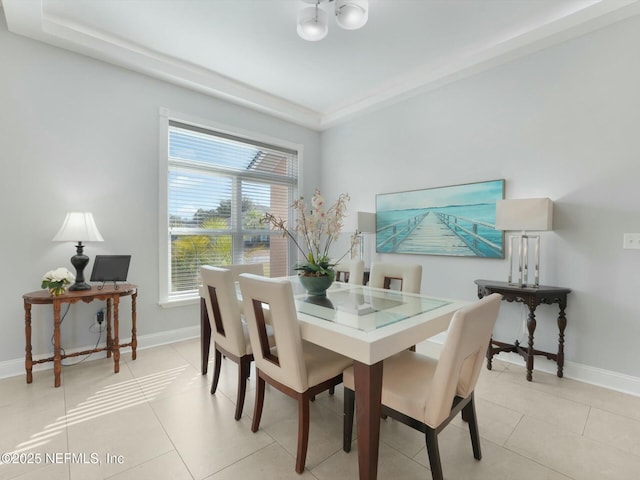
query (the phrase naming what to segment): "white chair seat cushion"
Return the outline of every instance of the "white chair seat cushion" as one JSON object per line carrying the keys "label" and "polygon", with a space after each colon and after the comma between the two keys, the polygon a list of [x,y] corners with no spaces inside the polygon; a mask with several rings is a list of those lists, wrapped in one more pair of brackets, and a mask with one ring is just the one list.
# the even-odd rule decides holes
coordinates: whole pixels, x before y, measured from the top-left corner
{"label": "white chair seat cushion", "polygon": [[[424,421],[426,401],[437,364],[437,360],[408,350],[399,353],[385,360],[383,370],[382,404],[413,418]],[[344,386],[354,391],[354,384],[353,367],[346,369],[343,375]]]}
{"label": "white chair seat cushion", "polygon": [[307,370],[308,382],[309,385],[317,385],[340,374],[346,368],[352,365],[352,360],[339,354],[309,342],[303,341],[303,350],[304,358]]}

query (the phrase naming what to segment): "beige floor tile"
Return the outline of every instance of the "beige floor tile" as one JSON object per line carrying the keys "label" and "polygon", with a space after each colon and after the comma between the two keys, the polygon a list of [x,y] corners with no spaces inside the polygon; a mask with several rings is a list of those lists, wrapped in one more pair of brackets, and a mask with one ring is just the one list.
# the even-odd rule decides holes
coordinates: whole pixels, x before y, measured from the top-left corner
{"label": "beige floor tile", "polygon": [[[513,431],[522,417],[522,414],[498,404],[479,398],[475,399],[478,425],[481,438],[485,438],[500,446],[504,445],[506,441]],[[461,428],[468,429],[468,425],[462,421],[461,416],[459,415],[451,422]]]}
{"label": "beige floor tile", "polygon": [[[534,371],[534,382],[528,382],[527,388],[547,393],[581,403],[585,403],[603,410],[629,417],[640,421],[640,397],[581,382],[567,378],[560,378],[555,375],[543,372]],[[517,365],[509,364],[503,375],[504,380],[522,384],[525,368]]]}
{"label": "beige floor tile", "polygon": [[[200,372],[201,370],[201,350],[200,337],[191,339],[168,345],[176,351],[187,362]],[[210,361],[212,358],[212,350],[211,352]]]}
{"label": "beige floor tile", "polygon": [[[0,479],[11,478],[23,475],[27,478],[36,478],[50,469],[53,476],[68,476],[68,467],[47,463],[47,455],[67,451],[67,433],[65,425],[65,413],[64,388],[53,388],[53,377],[43,372],[44,376],[34,376],[34,383],[28,385],[22,376],[5,379],[0,382],[0,403],[0,453],[9,452],[15,455],[5,464],[0,463]],[[14,457],[23,453],[24,457]]]}
{"label": "beige floor tile", "polygon": [[[68,438],[69,436],[68,448],[71,453],[97,454],[99,464],[71,464],[71,478],[81,480],[107,477],[134,467],[173,449],[172,444],[149,404],[145,402],[128,404],[122,402],[120,405],[116,403],[94,410],[87,416],[85,411],[81,416],[73,417],[69,414]],[[119,459],[113,461],[114,456]]]}
{"label": "beige floor tile", "polygon": [[70,476],[69,470],[69,466],[64,464],[50,464],[17,476],[14,476],[8,472],[5,472],[0,464],[0,479],[25,480],[69,480]]}
{"label": "beige floor tile", "polygon": [[584,430],[589,410],[589,406],[583,402],[578,402],[559,397],[550,393],[531,388],[528,382],[523,378],[521,384],[505,380],[505,372],[496,375],[492,372],[485,371],[481,376],[483,382],[476,390],[478,399],[491,401],[493,403],[519,413],[546,421],[574,433],[580,434]]}
{"label": "beige floor tile", "polygon": [[[307,469],[312,469],[342,448],[343,417],[313,402],[310,408],[309,447],[306,460]],[[290,415],[285,419],[269,426],[264,429],[274,440],[289,452],[295,459],[297,448],[298,428],[297,406],[288,410]]]}
{"label": "beige floor tile", "polygon": [[637,455],[640,459],[640,421],[625,417],[595,408],[592,408],[585,429],[584,436],[594,440],[617,448],[622,451]]}
{"label": "beige floor tile", "polygon": [[[470,438],[467,430],[450,425],[439,435],[439,442],[443,472],[446,480],[494,480],[498,479],[539,480],[569,480],[569,478],[518,454],[501,447],[487,440],[481,439],[482,460],[478,461],[474,458]],[[418,462],[429,465],[426,447],[413,458]]]}
{"label": "beige floor tile", "polygon": [[[423,480],[432,478],[430,472],[427,468],[382,442],[379,451],[378,480]],[[359,479],[357,445],[354,441],[351,452],[346,453],[341,449],[310,472],[320,480],[355,480]]]}
{"label": "beige floor tile", "polygon": [[256,452],[233,464],[221,471],[211,476],[206,478],[206,480],[232,480],[254,478],[259,471],[259,480],[279,480],[314,479],[316,477],[306,470],[300,475],[295,472],[295,458],[288,453],[285,449],[278,444],[274,443]]}
{"label": "beige floor tile", "polygon": [[125,362],[134,377],[143,377],[161,371],[165,371],[177,368],[188,368],[195,371],[195,368],[188,362],[170,345],[165,345],[160,347],[138,351],[136,360],[132,360],[128,355]]}
{"label": "beige floor tile", "polygon": [[[397,421],[389,417],[381,421],[381,429],[380,434],[381,441],[410,458],[414,457],[425,445],[425,439],[424,434]],[[357,428],[354,424],[353,438],[357,440]]]}
{"label": "beige floor tile", "polygon": [[89,397],[93,397],[104,389],[117,388],[124,388],[125,385],[135,385],[135,380],[125,361],[121,362],[119,374],[114,373],[112,359],[103,358],[96,360],[84,362],[80,364],[63,368],[63,380],[66,406],[78,404],[84,401]]}
{"label": "beige floor tile", "polygon": [[507,442],[506,447],[554,470],[580,480],[600,480],[604,479],[627,480],[636,480],[640,471],[640,457],[621,451],[614,447],[597,442],[589,438],[571,433],[550,423],[525,416]]}
{"label": "beige floor tile", "polygon": [[227,398],[221,395],[210,395],[208,389],[195,394],[191,392],[170,396],[153,402],[153,409],[173,443],[178,453],[185,463],[195,479],[201,479],[219,471],[273,442],[272,438],[262,431],[251,433],[249,421],[245,418],[240,421],[234,421],[235,405]]}
{"label": "beige floor tile", "polygon": [[193,480],[187,468],[175,450],[173,450],[123,472],[110,477],[109,480],[155,480],[159,479],[182,480]]}

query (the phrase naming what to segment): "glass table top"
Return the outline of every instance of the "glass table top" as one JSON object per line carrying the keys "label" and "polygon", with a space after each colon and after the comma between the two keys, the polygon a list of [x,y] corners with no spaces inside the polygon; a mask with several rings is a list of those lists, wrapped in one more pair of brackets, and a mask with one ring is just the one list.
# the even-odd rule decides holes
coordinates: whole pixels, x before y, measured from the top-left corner
{"label": "glass table top", "polygon": [[449,305],[451,302],[445,300],[407,294],[398,291],[375,289],[336,282],[332,285],[325,296],[307,296],[296,277],[291,277],[293,287],[297,311],[318,318],[367,332]]}

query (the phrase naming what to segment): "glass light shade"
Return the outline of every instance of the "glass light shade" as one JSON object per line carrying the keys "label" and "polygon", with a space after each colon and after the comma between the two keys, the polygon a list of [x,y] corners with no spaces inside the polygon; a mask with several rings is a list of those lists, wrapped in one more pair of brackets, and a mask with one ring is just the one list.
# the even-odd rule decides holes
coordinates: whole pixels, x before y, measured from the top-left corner
{"label": "glass light shade", "polygon": [[98,230],[91,212],[69,212],[67,215],[61,228],[53,238],[52,241],[70,241],[75,242],[98,241],[105,241]]}
{"label": "glass light shade", "polygon": [[325,11],[317,7],[308,7],[301,10],[298,15],[297,26],[297,32],[300,37],[308,41],[318,41],[323,39],[328,33],[328,16]]}
{"label": "glass light shade", "polygon": [[364,26],[368,20],[368,0],[336,0],[335,9],[336,21],[342,29],[353,30],[358,29]]}

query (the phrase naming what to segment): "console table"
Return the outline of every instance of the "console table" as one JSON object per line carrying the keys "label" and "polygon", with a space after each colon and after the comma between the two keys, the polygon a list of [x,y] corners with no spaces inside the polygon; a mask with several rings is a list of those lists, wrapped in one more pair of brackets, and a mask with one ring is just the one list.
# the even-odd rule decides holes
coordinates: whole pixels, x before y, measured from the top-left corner
{"label": "console table", "polygon": [[[68,291],[59,296],[51,296],[48,290],[41,290],[29,293],[23,295],[25,315],[26,359],[25,357],[26,379],[27,383],[32,383],[32,371],[33,365],[50,361],[54,361],[54,386],[59,387],[61,383],[60,377],[61,373],[62,359],[106,350],[108,358],[113,355],[114,363],[114,373],[119,373],[120,348],[130,346],[132,350],[132,359],[135,360],[137,343],[136,334],[136,309],[137,287],[131,284],[121,284],[116,286],[112,285],[106,285],[99,290],[95,285],[91,290],[73,291]],[[65,355],[61,354],[60,338],[61,308],[63,303],[73,304],[81,301],[89,303],[95,300],[106,301],[106,314],[107,330],[106,347],[97,348]],[[53,308],[54,331],[53,337],[54,345],[54,356],[45,359],[33,360],[32,355],[31,332],[31,306],[51,304]],[[119,305],[120,297],[131,296],[132,330],[131,343],[119,344]],[[112,330],[112,318],[113,320],[113,333]]]}
{"label": "console table", "polygon": [[[487,350],[487,367],[490,371],[492,367],[492,357],[496,354],[502,352],[514,352],[519,354],[525,359],[527,371],[526,378],[531,382],[535,355],[543,355],[548,359],[555,360],[557,365],[557,377],[563,377],[564,352],[564,333],[567,322],[565,311],[567,303],[567,295],[572,291],[567,288],[548,286],[542,286],[537,287],[527,286],[522,287],[504,282],[485,280],[474,280],[478,287],[478,297],[482,298],[493,293],[503,294],[503,300],[510,302],[518,302],[526,304],[529,310],[527,323],[528,335],[528,344],[526,348],[521,346],[518,340],[511,344],[497,341],[492,338]],[[559,315],[557,321],[559,333],[558,348],[557,354],[534,349],[534,334],[536,327],[535,310],[539,304],[559,304]]]}

